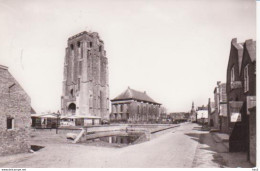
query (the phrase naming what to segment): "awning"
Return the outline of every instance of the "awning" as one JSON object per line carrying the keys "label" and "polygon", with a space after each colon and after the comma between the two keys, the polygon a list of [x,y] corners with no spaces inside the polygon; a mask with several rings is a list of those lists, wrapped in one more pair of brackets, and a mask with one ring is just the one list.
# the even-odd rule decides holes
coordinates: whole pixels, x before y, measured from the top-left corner
{"label": "awning", "polygon": [[31,114],[31,117],[44,118],[57,118],[57,115],[55,114]]}
{"label": "awning", "polygon": [[243,101],[231,101],[229,102],[230,116],[230,121],[233,122],[240,122],[241,120],[241,114],[240,112],[243,105]]}
{"label": "awning", "polygon": [[61,116],[61,119],[100,119],[102,118],[97,116],[93,116],[79,115],[72,115],[68,116]]}

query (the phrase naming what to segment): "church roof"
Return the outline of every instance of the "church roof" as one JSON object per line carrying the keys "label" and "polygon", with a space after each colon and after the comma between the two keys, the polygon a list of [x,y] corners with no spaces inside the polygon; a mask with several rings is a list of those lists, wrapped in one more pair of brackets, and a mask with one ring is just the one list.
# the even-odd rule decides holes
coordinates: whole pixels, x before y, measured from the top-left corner
{"label": "church roof", "polygon": [[143,101],[148,102],[159,104],[161,104],[156,102],[153,99],[147,95],[146,92],[143,92],[131,89],[128,86],[128,89],[115,98],[110,101],[115,101],[124,100],[131,99]]}

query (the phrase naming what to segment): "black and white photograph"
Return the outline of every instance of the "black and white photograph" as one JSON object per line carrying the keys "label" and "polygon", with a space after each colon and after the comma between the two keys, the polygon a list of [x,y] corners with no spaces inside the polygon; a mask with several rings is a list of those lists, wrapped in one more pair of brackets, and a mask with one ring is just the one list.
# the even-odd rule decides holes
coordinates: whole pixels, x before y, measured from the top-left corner
{"label": "black and white photograph", "polygon": [[258,166],[257,125],[257,64],[256,60],[259,35],[257,17],[260,1],[253,0],[96,0],[0,0],[0,167],[2,171],[8,171],[45,168],[168,168],[247,168],[256,171]]}

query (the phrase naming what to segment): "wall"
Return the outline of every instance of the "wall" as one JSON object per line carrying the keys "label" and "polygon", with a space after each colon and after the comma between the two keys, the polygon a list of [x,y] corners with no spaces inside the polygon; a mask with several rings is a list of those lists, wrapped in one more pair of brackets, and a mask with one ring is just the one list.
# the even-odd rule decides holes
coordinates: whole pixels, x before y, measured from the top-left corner
{"label": "wall", "polygon": [[249,161],[256,166],[256,148],[257,150],[256,145],[256,108],[252,109],[251,108],[249,119]]}
{"label": "wall", "polygon": [[[0,155],[13,154],[23,152],[28,152],[30,148],[29,142],[30,124],[31,123],[30,112],[31,108],[30,103],[30,99],[23,89],[21,87],[17,81],[12,77],[8,70],[0,66],[0,124]],[[14,119],[14,129],[7,129],[7,118],[10,117]],[[10,85],[12,87],[9,89]]]}

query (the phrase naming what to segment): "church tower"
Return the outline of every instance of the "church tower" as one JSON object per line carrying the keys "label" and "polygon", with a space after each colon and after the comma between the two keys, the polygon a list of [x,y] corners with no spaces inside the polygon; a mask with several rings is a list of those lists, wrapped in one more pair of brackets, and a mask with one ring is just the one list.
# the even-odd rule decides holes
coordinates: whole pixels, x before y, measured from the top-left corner
{"label": "church tower", "polygon": [[109,94],[108,71],[108,62],[104,48],[104,43],[99,37],[98,33],[94,32],[89,32],[85,31],[78,34],[68,38],[65,58],[64,63],[63,89],[62,93],[61,102],[61,113],[66,116],[73,115],[96,116],[103,118],[108,118],[109,112]]}
{"label": "church tower", "polygon": [[196,113],[194,105],[194,102],[192,102],[192,108],[191,108],[189,120],[192,122],[195,122],[196,120]]}

